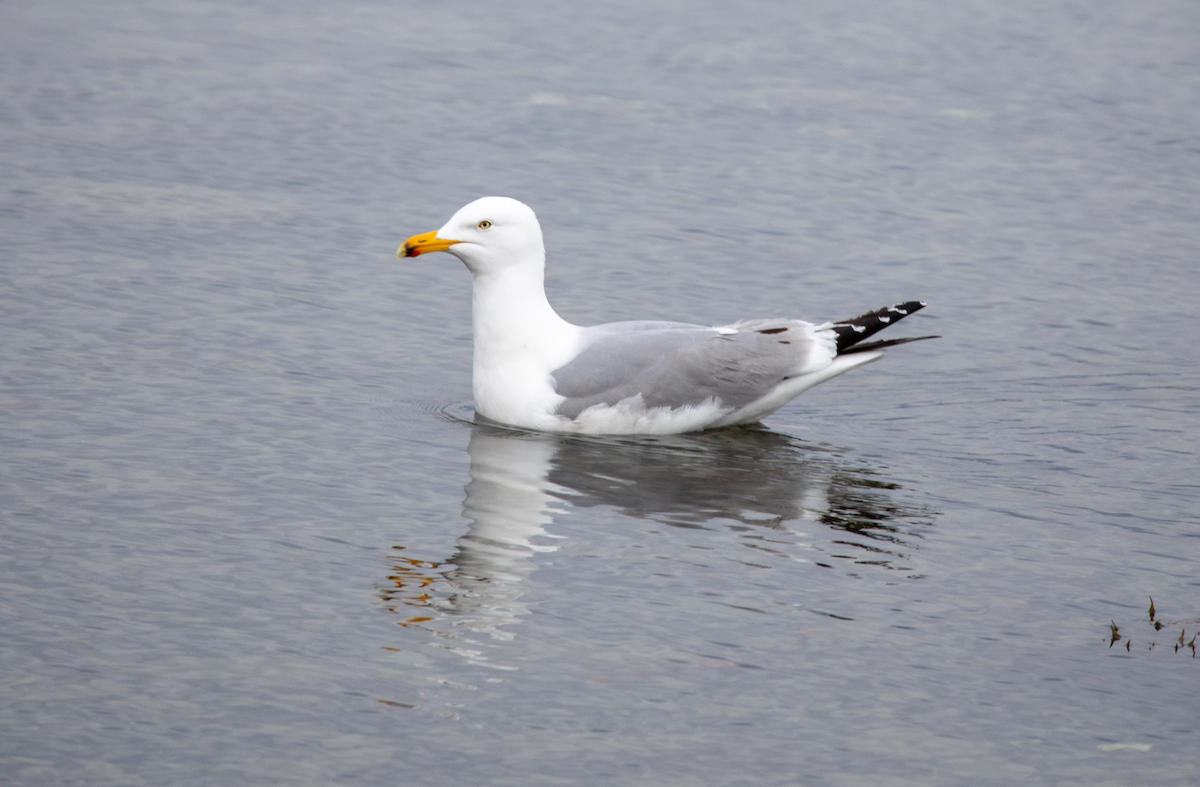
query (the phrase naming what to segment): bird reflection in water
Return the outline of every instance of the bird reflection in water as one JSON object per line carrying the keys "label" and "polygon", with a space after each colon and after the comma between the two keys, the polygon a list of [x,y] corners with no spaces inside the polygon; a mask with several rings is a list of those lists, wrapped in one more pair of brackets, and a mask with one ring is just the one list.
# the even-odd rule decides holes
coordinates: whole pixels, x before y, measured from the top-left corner
{"label": "bird reflection in water", "polygon": [[[805,445],[791,437],[759,428],[739,427],[696,434],[653,437],[587,437],[515,432],[479,423],[473,425],[468,448],[470,467],[462,515],[471,523],[452,556],[439,562],[412,558],[398,545],[391,559],[393,571],[378,592],[386,608],[402,616],[401,625],[420,628],[462,644],[471,638],[464,629],[495,639],[512,639],[511,626],[529,611],[521,601],[525,581],[537,567],[536,553],[557,550],[551,527],[556,514],[601,506],[669,526],[705,530],[728,528],[738,531],[747,546],[821,566],[875,566],[911,573],[905,559],[920,526],[931,524],[930,513],[897,503],[889,492],[899,487],[869,468],[851,466],[838,451]],[[795,526],[818,522],[834,537],[819,544]]]}

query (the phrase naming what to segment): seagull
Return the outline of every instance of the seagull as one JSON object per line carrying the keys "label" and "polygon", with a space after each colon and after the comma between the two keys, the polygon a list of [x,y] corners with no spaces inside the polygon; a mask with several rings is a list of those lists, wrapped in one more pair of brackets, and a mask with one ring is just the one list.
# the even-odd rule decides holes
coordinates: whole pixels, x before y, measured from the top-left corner
{"label": "seagull", "polygon": [[792,319],[753,319],[715,327],[668,321],[628,321],[581,327],[563,320],[550,305],[544,290],[545,252],[541,227],[532,208],[515,199],[491,196],[476,200],[459,209],[440,229],[408,238],[396,254],[401,258],[446,251],[463,262],[473,277],[473,392],[476,412],[489,420],[520,429],[549,432],[595,434],[671,434],[756,423],[808,389],[883,356],[885,348],[934,336],[865,342],[868,337],[926,305],[919,301],[904,302],[843,321],[818,324]]}

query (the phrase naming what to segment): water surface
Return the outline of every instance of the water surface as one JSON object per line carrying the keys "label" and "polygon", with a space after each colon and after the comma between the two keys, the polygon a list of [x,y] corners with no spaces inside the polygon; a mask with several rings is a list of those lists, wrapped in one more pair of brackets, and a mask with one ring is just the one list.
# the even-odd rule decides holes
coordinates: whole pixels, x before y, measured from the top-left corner
{"label": "water surface", "polygon": [[[19,785],[400,784],[923,785],[1194,784],[1197,758],[1197,662],[1187,643],[1200,627],[1200,485],[1195,481],[1200,283],[1200,13],[1192,3],[710,4],[230,3],[225,2],[5,3],[0,26],[0,782]],[[469,276],[449,254],[395,261],[395,246],[485,193],[529,202],[546,228],[550,301],[577,323],[649,318],[717,324],[760,315],[836,319],[914,297],[931,305],[893,330],[940,334],[812,391],[753,428],[667,438],[579,438],[511,432],[475,422],[470,409]]]}

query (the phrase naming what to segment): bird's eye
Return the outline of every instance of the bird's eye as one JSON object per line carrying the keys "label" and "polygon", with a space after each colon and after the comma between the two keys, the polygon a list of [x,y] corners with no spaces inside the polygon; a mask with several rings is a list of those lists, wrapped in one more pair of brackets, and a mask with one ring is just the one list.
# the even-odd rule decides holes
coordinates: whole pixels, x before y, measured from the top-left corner
{"label": "bird's eye", "polygon": [[477,225],[479,229],[483,230],[487,230],[492,226],[492,222],[488,220],[482,220]]}

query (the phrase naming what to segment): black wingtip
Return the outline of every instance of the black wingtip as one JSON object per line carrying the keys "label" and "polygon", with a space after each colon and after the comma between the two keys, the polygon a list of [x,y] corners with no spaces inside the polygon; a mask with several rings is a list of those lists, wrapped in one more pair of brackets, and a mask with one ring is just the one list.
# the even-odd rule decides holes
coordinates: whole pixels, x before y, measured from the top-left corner
{"label": "black wingtip", "polygon": [[[908,301],[867,313],[851,319],[837,322],[832,327],[837,334],[837,348],[839,354],[845,354],[855,347],[854,351],[863,351],[867,349],[876,349],[882,346],[890,346],[917,339],[901,340],[893,340],[886,342],[874,342],[869,345],[859,345],[867,338],[909,315],[925,307],[927,303],[920,301]],[[935,337],[916,337],[920,338],[937,338]]]}
{"label": "black wingtip", "polygon": [[843,355],[882,349],[911,342],[924,340],[942,338],[940,335],[928,335],[930,336],[909,337],[887,340],[881,340],[857,344],[838,354]]}

